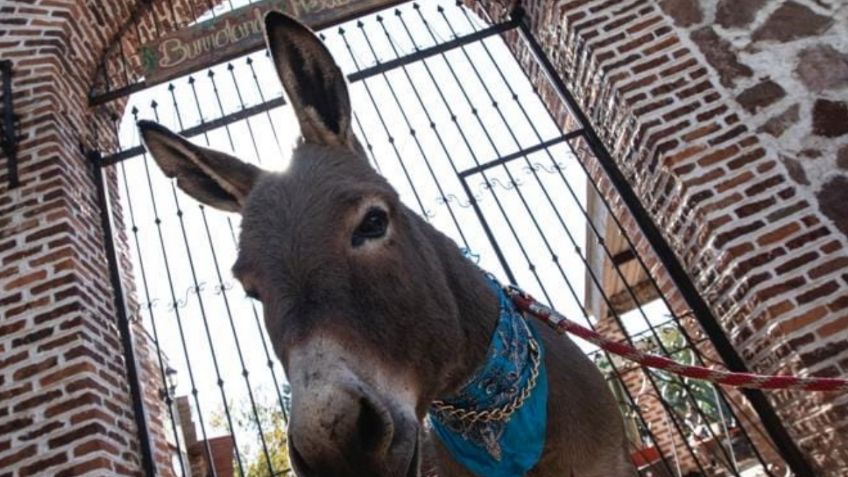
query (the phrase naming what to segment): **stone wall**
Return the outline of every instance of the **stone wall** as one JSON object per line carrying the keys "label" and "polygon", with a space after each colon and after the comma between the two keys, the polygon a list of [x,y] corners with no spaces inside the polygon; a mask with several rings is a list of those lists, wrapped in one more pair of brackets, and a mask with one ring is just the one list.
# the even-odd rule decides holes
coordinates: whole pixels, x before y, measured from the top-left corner
{"label": "stone wall", "polygon": [[[566,0],[557,2],[523,1],[531,28],[622,169],[748,364],[758,372],[829,376],[848,375],[848,261],[844,160],[848,123],[845,119],[848,4],[834,0]],[[848,396],[783,392],[769,394],[787,427],[822,475],[844,475],[848,467]],[[550,105],[559,103],[536,63],[517,36],[508,41]],[[516,1],[469,2],[496,20],[506,18]],[[564,124],[570,120],[565,110],[559,115]],[[613,195],[613,205],[624,211]]]}
{"label": "stone wall", "polygon": [[848,203],[844,170],[848,170],[848,4],[836,0],[814,1],[774,1],[760,0],[741,2],[723,0],[700,3],[676,0],[663,2],[662,6],[683,34],[687,36],[716,71],[721,85],[742,109],[746,125],[761,133],[761,141],[778,154],[793,181],[843,233],[848,233],[848,210],[838,205]]}

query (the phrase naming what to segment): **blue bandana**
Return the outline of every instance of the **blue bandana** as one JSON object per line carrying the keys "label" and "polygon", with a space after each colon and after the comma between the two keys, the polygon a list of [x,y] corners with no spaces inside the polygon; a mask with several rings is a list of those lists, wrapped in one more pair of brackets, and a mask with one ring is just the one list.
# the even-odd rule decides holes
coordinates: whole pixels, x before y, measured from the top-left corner
{"label": "blue bandana", "polygon": [[478,422],[463,421],[431,407],[429,419],[433,430],[455,460],[479,477],[521,477],[539,462],[545,441],[548,387],[541,341],[531,326],[514,307],[512,302],[497,282],[489,277],[500,301],[500,316],[490,344],[486,360],[459,392],[443,401],[447,404],[466,410],[482,410],[498,408],[510,402],[528,386],[533,367],[529,345],[531,337],[535,337],[541,362],[536,385],[531,394],[517,410],[506,421]]}

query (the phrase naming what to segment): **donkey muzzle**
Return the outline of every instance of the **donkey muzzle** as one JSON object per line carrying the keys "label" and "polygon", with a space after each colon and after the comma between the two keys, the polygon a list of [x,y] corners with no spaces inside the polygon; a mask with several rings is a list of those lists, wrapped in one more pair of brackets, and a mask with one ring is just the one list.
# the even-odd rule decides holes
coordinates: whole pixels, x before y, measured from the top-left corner
{"label": "donkey muzzle", "polygon": [[[389,392],[367,383],[335,356],[330,360],[327,355],[312,347],[303,357],[291,357],[292,408],[289,429],[289,447],[292,466],[300,477],[356,476],[393,477],[417,477],[419,464],[419,428],[412,405],[400,401]],[[369,381],[374,382],[376,378],[369,376]]]}

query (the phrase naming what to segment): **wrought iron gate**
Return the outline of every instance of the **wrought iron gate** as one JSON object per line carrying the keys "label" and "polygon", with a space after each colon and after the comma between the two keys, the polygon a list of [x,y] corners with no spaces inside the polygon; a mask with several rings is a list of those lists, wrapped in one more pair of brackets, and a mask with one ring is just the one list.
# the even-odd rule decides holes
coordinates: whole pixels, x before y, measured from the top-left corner
{"label": "wrought iron gate", "polygon": [[[524,23],[519,10],[509,22],[490,24],[459,4],[431,1],[405,4],[323,30],[323,37],[351,81],[355,129],[375,166],[399,191],[404,201],[474,255],[481,266],[543,298],[561,311],[630,342],[677,359],[739,368],[743,366],[699,295]],[[222,434],[232,446],[232,462],[240,475],[286,475],[288,470],[275,449],[281,442],[276,433],[286,420],[285,378],[264,333],[257,304],[244,297],[228,271],[235,254],[239,217],[207,209],[185,196],[156,169],[139,144],[134,122],[152,118],[204,144],[235,151],[240,157],[269,168],[281,168],[296,131],[266,53],[251,54],[155,87],[142,90],[120,43],[104,64],[93,105],[129,96],[126,114],[117,124],[121,149],[92,154],[100,180],[106,234],[125,232],[112,230],[109,196],[119,197],[134,274],[138,304],[118,302],[119,310],[131,309],[151,335],[176,475],[188,475],[198,460],[212,476],[228,473],[215,458]],[[794,447],[761,394],[748,394],[754,409],[736,393],[634,367],[586,346],[585,350],[606,373],[627,419],[633,454],[642,475],[780,475],[792,463]],[[560,96],[544,102],[501,38],[506,32],[517,32]],[[119,317],[131,371],[134,354],[127,315]],[[137,416],[145,415],[138,375],[131,375]],[[113,282],[121,287],[119,252],[110,242]],[[155,466],[143,418],[140,428],[149,470]],[[634,236],[622,223],[634,219],[644,235]],[[199,20],[236,7],[231,4],[205,13]],[[652,247],[636,246],[644,238]],[[567,110],[567,122],[556,116]],[[562,131],[559,124],[578,125]]]}

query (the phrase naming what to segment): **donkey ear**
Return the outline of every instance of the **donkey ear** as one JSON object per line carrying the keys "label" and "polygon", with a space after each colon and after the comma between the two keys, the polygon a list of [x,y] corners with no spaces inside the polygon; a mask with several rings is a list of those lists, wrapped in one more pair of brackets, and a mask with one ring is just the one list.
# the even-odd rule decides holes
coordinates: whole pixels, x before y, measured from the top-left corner
{"label": "donkey ear", "polygon": [[308,142],[327,144],[353,146],[356,140],[351,128],[351,107],[345,78],[324,44],[310,29],[291,17],[272,10],[265,17],[266,40],[278,74],[298,119],[303,137]]}
{"label": "donkey ear", "polygon": [[240,212],[253,185],[261,173],[261,169],[224,153],[195,145],[183,137],[154,122],[145,120],[137,122],[144,145],[167,177],[176,178],[178,186],[189,195],[206,205],[230,212]]}

